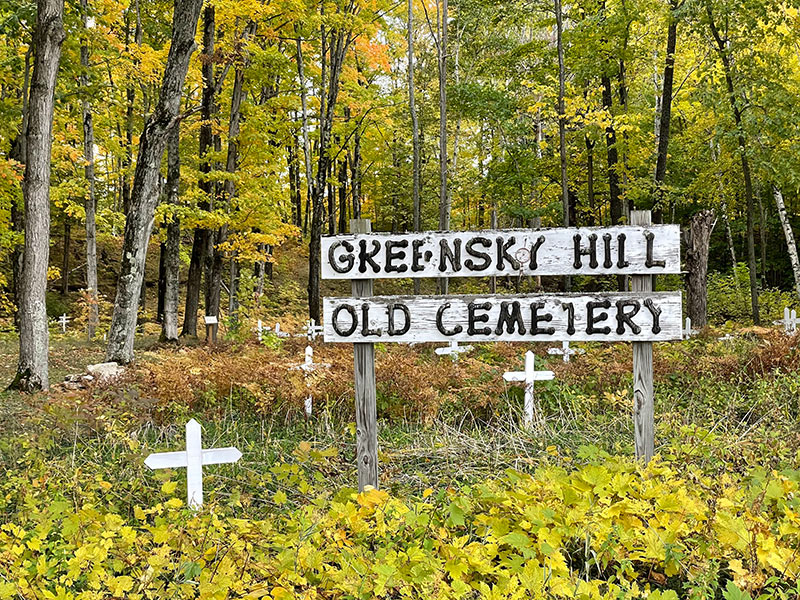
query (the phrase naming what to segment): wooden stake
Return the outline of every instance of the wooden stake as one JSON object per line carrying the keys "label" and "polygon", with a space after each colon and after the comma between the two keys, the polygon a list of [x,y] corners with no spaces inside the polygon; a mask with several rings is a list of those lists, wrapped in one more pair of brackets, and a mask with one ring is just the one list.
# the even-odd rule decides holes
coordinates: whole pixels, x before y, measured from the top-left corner
{"label": "wooden stake", "polygon": [[[652,342],[633,342],[633,392],[634,402],[633,413],[635,432],[635,449],[636,457],[647,464],[654,454],[654,396],[653,373],[653,349]],[[648,292],[653,291],[653,277],[649,275],[632,275],[631,280],[632,292]],[[651,211],[631,211],[631,225],[638,226],[651,226]]]}
{"label": "wooden stake", "polygon": [[[354,343],[355,400],[357,435],[357,467],[359,491],[363,491],[366,486],[378,487],[377,424],[375,366],[374,343]],[[373,296],[373,279],[353,279],[351,282],[353,298]],[[369,219],[350,219],[350,233],[371,233],[371,223]]]}

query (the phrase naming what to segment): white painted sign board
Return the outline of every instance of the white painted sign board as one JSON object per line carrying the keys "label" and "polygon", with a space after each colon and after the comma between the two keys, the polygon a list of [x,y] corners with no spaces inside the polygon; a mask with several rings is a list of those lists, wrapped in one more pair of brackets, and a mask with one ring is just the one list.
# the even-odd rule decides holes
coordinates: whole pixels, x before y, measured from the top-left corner
{"label": "white painted sign board", "polygon": [[325,342],[465,342],[489,342],[494,341],[517,342],[582,341],[664,341],[681,339],[681,292],[649,292],[634,294],[630,293],[488,296],[403,296],[356,298],[324,298]]}
{"label": "white painted sign board", "polygon": [[218,324],[218,320],[216,316],[212,316],[206,315],[204,318],[205,325],[214,325]]}
{"label": "white painted sign board", "polygon": [[322,279],[456,277],[500,276],[510,274],[527,276],[556,275],[661,274],[680,272],[680,234],[678,225],[654,225],[647,227],[623,226],[592,228],[565,228],[400,234],[378,233],[326,236],[322,238]]}

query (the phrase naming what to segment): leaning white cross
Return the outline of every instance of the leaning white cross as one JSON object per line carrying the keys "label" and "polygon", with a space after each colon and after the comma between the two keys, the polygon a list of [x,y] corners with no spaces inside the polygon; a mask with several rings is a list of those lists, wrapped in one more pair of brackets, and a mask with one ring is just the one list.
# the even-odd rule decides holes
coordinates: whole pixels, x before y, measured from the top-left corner
{"label": "leaning white cross", "polygon": [[193,509],[199,509],[203,503],[203,478],[202,467],[206,465],[230,463],[235,463],[241,458],[242,454],[237,448],[231,447],[212,449],[202,449],[202,441],[201,426],[196,420],[192,419],[186,424],[186,451],[158,453],[150,454],[145,461],[145,465],[152,469],[175,468],[187,468],[187,505]]}
{"label": "leaning white cross", "polygon": [[692,336],[698,333],[698,330],[692,329],[691,324],[691,318],[687,316],[685,320],[685,324],[682,333],[683,339],[688,339]]}
{"label": "leaning white cross", "polygon": [[310,341],[314,341],[318,335],[319,335],[324,331],[324,327],[320,325],[317,325],[314,319],[310,319],[302,329],[306,333],[304,334],[308,339]]}
{"label": "leaning white cross", "polygon": [[66,314],[63,314],[59,317],[58,322],[62,328],[62,332],[65,333],[66,331],[66,327],[69,321],[70,321],[69,316],[68,318]]}
{"label": "leaning white cross", "polygon": [[527,351],[525,357],[525,371],[505,372],[503,376],[504,380],[511,382],[525,382],[524,417],[525,426],[528,427],[532,425],[535,417],[536,422],[540,422],[540,416],[534,405],[534,381],[552,380],[555,377],[553,371],[536,371],[534,363],[535,358],[532,351]]}
{"label": "leaning white cross", "polygon": [[790,310],[787,306],[784,310],[784,318],[785,319],[773,322],[776,324],[782,324],[784,327],[784,332],[788,335],[795,333],[798,324],[797,319],[797,314],[795,309]]}
{"label": "leaning white cross", "polygon": [[561,348],[549,348],[548,353],[552,355],[562,355],[563,362],[568,363],[570,362],[571,355],[576,354],[584,354],[585,350],[578,348],[570,348],[570,342],[567,340],[563,340]]}
{"label": "leaning white cross", "polygon": [[453,361],[458,361],[459,354],[467,352],[473,349],[473,346],[469,345],[464,346],[460,346],[457,340],[454,340],[450,342],[449,346],[435,348],[434,352],[438,355],[449,355]]}
{"label": "leaning white cross", "polygon": [[[306,381],[306,385],[308,388],[308,376],[319,367],[328,368],[332,365],[328,363],[313,363],[313,349],[310,345],[305,348],[305,361],[299,365],[292,367],[292,369],[301,369],[304,373],[304,378]],[[309,392],[304,404],[305,412],[307,417],[310,418],[312,413],[312,396]]]}

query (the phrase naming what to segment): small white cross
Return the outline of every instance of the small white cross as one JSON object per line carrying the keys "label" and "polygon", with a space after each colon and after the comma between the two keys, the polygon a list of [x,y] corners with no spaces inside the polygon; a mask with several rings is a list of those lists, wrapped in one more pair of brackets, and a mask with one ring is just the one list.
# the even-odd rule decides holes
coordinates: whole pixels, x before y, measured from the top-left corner
{"label": "small white cross", "polygon": [[[328,368],[332,365],[328,363],[313,363],[313,349],[309,344],[305,350],[305,361],[299,365],[292,367],[292,369],[298,369],[303,370],[307,388],[309,385],[308,380],[308,376],[319,367]],[[312,397],[310,392],[304,403],[305,412],[308,419],[310,418],[312,413]]]}
{"label": "small white cross", "polygon": [[256,330],[257,334],[257,338],[259,342],[262,342],[262,338],[264,330],[268,331],[269,329],[268,327],[266,328],[263,327],[261,319],[258,319],[257,324]]}
{"label": "small white cross", "polygon": [[503,376],[504,380],[511,382],[525,382],[524,416],[525,426],[530,427],[535,421],[540,423],[541,419],[538,409],[534,405],[534,381],[552,380],[555,377],[553,371],[536,371],[534,363],[535,358],[532,351],[527,351],[525,357],[525,370],[516,372],[505,372]]}
{"label": "small white cross", "polygon": [[795,309],[790,310],[787,306],[784,310],[784,318],[785,319],[773,322],[776,324],[781,324],[784,326],[784,330],[785,334],[790,335],[795,333],[797,329],[797,314]]}
{"label": "small white cross", "polygon": [[318,335],[322,334],[324,327],[320,325],[317,325],[314,319],[310,319],[303,328],[305,334],[309,341],[314,341]]}
{"label": "small white cross", "polygon": [[549,348],[548,353],[552,355],[562,355],[563,361],[565,364],[570,362],[571,355],[576,354],[583,354],[586,352],[580,348],[571,349],[569,340],[563,340],[561,348]]}
{"label": "small white cross", "polygon": [[685,320],[685,324],[682,333],[684,339],[688,339],[694,335],[698,333],[698,330],[692,329],[691,324],[691,319],[687,316]]}
{"label": "small white cross", "polygon": [[275,326],[274,330],[274,334],[279,338],[286,338],[290,337],[290,334],[282,331],[281,332],[280,323],[276,323]]}
{"label": "small white cross", "polygon": [[453,361],[458,361],[459,354],[467,352],[473,349],[473,346],[469,345],[463,346],[459,346],[458,340],[452,340],[448,346],[444,347],[435,348],[434,352],[438,355],[449,355]]}
{"label": "small white cross", "polygon": [[202,469],[203,465],[234,463],[238,461],[242,455],[236,447],[230,447],[214,449],[202,449],[202,441],[201,426],[196,420],[192,419],[186,424],[186,451],[158,453],[150,454],[145,461],[145,465],[152,469],[175,468],[187,468],[187,505],[193,509],[199,509],[203,503],[203,476]]}
{"label": "small white cross", "polygon": [[68,316],[65,314],[63,314],[59,317],[58,322],[62,328],[62,332],[65,333],[67,324],[70,320]]}

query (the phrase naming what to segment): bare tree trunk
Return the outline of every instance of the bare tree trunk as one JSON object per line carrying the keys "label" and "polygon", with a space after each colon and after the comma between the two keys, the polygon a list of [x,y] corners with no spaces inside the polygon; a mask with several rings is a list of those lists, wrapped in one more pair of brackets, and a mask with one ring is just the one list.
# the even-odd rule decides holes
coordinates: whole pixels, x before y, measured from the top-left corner
{"label": "bare tree trunk", "polygon": [[671,113],[674,79],[674,71],[678,20],[676,12],[681,4],[676,0],[670,0],[670,17],[667,34],[667,42],[660,107],[660,114],[658,122],[657,147],[657,160],[654,179],[656,196],[654,199],[653,222],[661,223],[663,219],[662,213],[664,201],[664,185],[668,155],[671,121]]}
{"label": "bare tree trunk", "polygon": [[47,273],[49,258],[50,208],[50,167],[55,88],[62,43],[64,39],[63,18],[64,7],[63,0],[38,0],[36,26],[33,41],[35,55],[29,102],[29,116],[26,131],[26,156],[23,189],[25,208],[25,239],[20,291],[20,348],[17,372],[11,386],[25,391],[49,389],[48,353],[49,337],[46,309]]}
{"label": "bare tree trunk", "polygon": [[[554,0],[554,8],[556,16],[556,30],[559,71],[558,112],[559,144],[562,204],[562,218],[564,227],[570,227],[570,199],[567,175],[567,161],[565,107],[565,61],[563,39],[563,24],[561,0]],[[569,292],[571,288],[571,279],[569,275],[565,275],[563,279],[564,291]]]}
{"label": "bare tree trunk", "polygon": [[782,193],[780,189],[777,185],[773,185],[773,195],[775,200],[779,218],[785,235],[788,252],[793,272],[795,284],[795,290],[800,300],[800,262],[798,255],[797,247],[791,225],[788,219],[787,213]]}
{"label": "bare tree trunk", "polygon": [[68,294],[69,289],[70,261],[71,239],[71,224],[68,216],[65,215],[64,222],[63,247],[62,265],[61,284],[61,296]]}
{"label": "bare tree trunk", "polygon": [[[201,179],[198,184],[202,193],[202,198],[198,203],[198,209],[206,211],[210,210],[210,199],[213,193],[213,185],[207,178],[212,166],[206,156],[213,143],[213,135],[212,120],[214,109],[215,83],[213,57],[215,49],[216,28],[215,23],[215,7],[208,3],[203,12],[203,59],[202,64],[203,86],[201,105],[201,121],[199,135],[199,150]],[[187,280],[184,319],[181,336],[197,337],[197,313],[199,309],[202,280],[208,248],[212,234],[207,228],[195,228]]]}
{"label": "bare tree trunk", "polygon": [[[84,171],[88,186],[87,195],[84,199],[86,243],[86,283],[90,301],[87,328],[87,336],[89,341],[93,340],[99,321],[97,259],[96,236],[96,206],[94,152],[94,136],[92,106],[88,98],[89,74],[89,49],[88,44],[85,40],[81,45],[81,66],[83,70],[81,77],[81,85],[84,89],[85,96],[82,102],[84,153],[85,166]],[[88,0],[81,0],[81,9],[84,32],[88,36]]]}
{"label": "bare tree trunk", "polygon": [[361,164],[361,132],[360,127],[357,127],[354,136],[353,150],[350,160],[349,158],[351,175],[352,212],[351,219],[361,219]]}
{"label": "bare tree trunk", "polygon": [[339,207],[338,230],[341,234],[347,232],[347,177],[347,155],[345,154],[344,159],[339,163],[338,180],[338,203]]}
{"label": "bare tree trunk", "polygon": [[734,88],[729,50],[726,41],[721,36],[715,22],[710,0],[706,0],[705,5],[711,33],[717,45],[716,49],[723,64],[728,96],[737,129],[737,139],[745,187],[745,195],[747,211],[747,229],[748,263],[750,284],[752,316],[754,324],[760,324],[758,297],[758,286],[755,250],[753,215],[754,209],[753,192],[749,159],[747,153],[747,146],[741,111],[737,101]]}
{"label": "bare tree trunk", "polygon": [[716,222],[714,212],[710,210],[702,210],[691,217],[686,239],[686,266],[687,272],[686,285],[687,315],[695,327],[702,328],[707,325],[707,277],[709,244],[712,231]]}
{"label": "bare tree trunk", "polygon": [[[27,158],[26,132],[28,123],[29,109],[29,89],[31,70],[31,60],[34,46],[30,45],[25,55],[25,62],[22,89],[22,116],[20,132],[12,146],[9,156],[20,163],[24,164]],[[14,302],[17,307],[21,307],[20,293],[23,258],[22,244],[14,243],[11,253],[11,263],[12,287]],[[12,200],[10,208],[11,229],[22,238],[24,229],[24,207]],[[19,328],[19,309],[14,314],[15,325]]]}
{"label": "bare tree trunk", "polygon": [[[450,230],[450,198],[448,193],[447,110],[446,80],[447,76],[447,53],[448,13],[448,0],[441,0],[441,14],[438,20],[441,27],[437,46],[439,90],[439,111],[440,115],[439,150],[439,166],[440,182],[439,205],[439,229],[443,231]],[[447,278],[441,277],[439,281],[439,293],[448,294],[449,283]],[[437,0],[437,10],[439,5],[439,0]]]}
{"label": "bare tree trunk", "polygon": [[[309,244],[309,269],[308,292],[309,317],[317,322],[320,322],[320,254],[324,193],[331,158],[329,152],[334,113],[338,96],[341,71],[347,51],[353,39],[351,31],[340,28],[333,28],[330,33],[330,71],[327,82],[325,109],[320,117],[319,130],[320,130],[318,163],[312,201],[311,234]],[[349,5],[348,10],[356,9],[354,5]]]}
{"label": "bare tree trunk", "polygon": [[731,258],[731,264],[732,270],[735,270],[737,262],[733,238],[729,220],[727,214],[727,203],[723,201],[721,205],[721,209],[723,214],[723,220],[725,225],[727,241]]}
{"label": "bare tree trunk", "polygon": [[301,100],[301,105],[303,148],[305,172],[306,184],[306,204],[305,219],[303,228],[303,232],[306,233],[308,229],[309,209],[310,202],[314,195],[313,188],[314,182],[312,173],[311,154],[311,147],[309,137],[307,94],[304,72],[304,66],[301,40],[297,32],[298,36],[296,42],[296,58]]}
{"label": "bare tree trunk", "polygon": [[760,183],[756,188],[756,195],[758,202],[759,215],[760,251],[761,256],[760,267],[760,277],[762,288],[766,288],[767,284],[767,255],[766,251],[768,242],[767,237],[767,212],[762,200]]}
{"label": "bare tree trunk", "polygon": [[[125,152],[123,160],[124,167],[122,192],[123,202],[123,211],[127,215],[129,208],[131,193],[129,169],[132,163],[133,141],[133,126],[135,99],[135,89],[133,81],[129,81],[126,90],[126,119]],[[141,45],[142,39],[141,12],[138,0],[132,0],[135,20],[134,41],[137,46]],[[126,51],[129,47],[130,7],[126,13],[126,28],[125,33]],[[138,59],[134,59],[134,67],[138,66]]]}
{"label": "bare tree trunk", "polygon": [[596,211],[594,189],[594,157],[593,152],[595,144],[587,135],[585,138],[585,143],[587,151],[587,203],[591,211],[592,219],[588,225],[595,225]]}
{"label": "bare tree trunk", "polygon": [[158,181],[160,165],[169,132],[177,123],[182,88],[188,68],[189,60],[196,47],[194,41],[202,0],[175,0],[173,16],[173,34],[157,105],[145,124],[140,140],[129,213],[127,217],[122,252],[122,260],[107,349],[107,360],[128,363],[133,359],[133,348],[137,318],[138,297],[143,279],[147,248],[152,228],[154,212],[158,201]]}
{"label": "bare tree trunk", "polygon": [[[161,341],[168,342],[178,342],[178,311],[180,276],[180,220],[175,214],[167,223],[166,227],[167,231],[165,246],[165,275],[164,300]],[[179,205],[180,171],[179,143],[180,139],[180,122],[169,133],[167,148],[168,157],[167,164],[167,202],[174,206]]]}
{"label": "bare tree trunk", "polygon": [[[413,0],[407,0],[407,7],[408,80],[409,107],[412,129],[412,165],[413,227],[415,232],[421,232],[420,177],[420,151],[419,126],[415,100],[414,72],[415,68],[413,24]],[[420,294],[421,279],[414,278],[414,294]]]}

